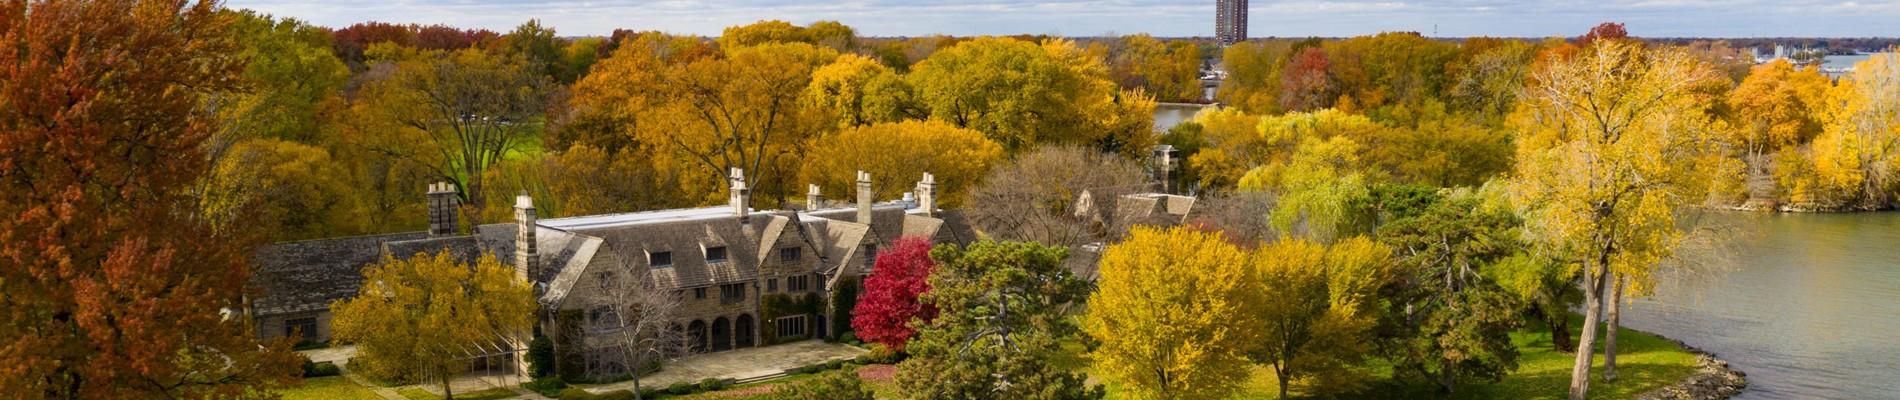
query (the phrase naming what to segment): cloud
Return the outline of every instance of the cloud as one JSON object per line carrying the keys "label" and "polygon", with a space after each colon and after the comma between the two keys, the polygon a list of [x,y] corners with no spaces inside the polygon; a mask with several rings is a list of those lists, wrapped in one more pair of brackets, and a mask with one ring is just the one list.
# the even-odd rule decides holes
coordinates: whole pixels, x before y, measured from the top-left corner
{"label": "cloud", "polygon": [[[1214,0],[839,0],[570,0],[548,1],[510,0],[341,0],[322,2],[275,0],[227,0],[227,7],[246,8],[338,27],[365,21],[451,25],[505,31],[532,17],[566,35],[603,35],[617,28],[715,35],[725,27],[766,19],[780,19],[802,24],[818,20],[837,20],[858,28],[862,34],[882,36],[944,34],[1052,34],[1078,36],[1143,32],[1161,36],[1208,36],[1212,33]],[[1249,31],[1255,36],[1344,36],[1391,31],[1415,31],[1446,36],[1529,36],[1576,35],[1603,21],[1624,21],[1637,36],[1892,36],[1892,21],[1900,20],[1900,4],[1882,1],[1763,0],[1277,0],[1251,1]]]}

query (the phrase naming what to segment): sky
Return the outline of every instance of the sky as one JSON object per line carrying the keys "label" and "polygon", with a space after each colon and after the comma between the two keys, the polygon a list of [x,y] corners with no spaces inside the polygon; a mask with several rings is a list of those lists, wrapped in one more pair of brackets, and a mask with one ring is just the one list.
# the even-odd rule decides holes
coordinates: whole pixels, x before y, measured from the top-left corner
{"label": "sky", "polygon": [[[509,0],[333,0],[327,1],[225,0],[226,6],[297,18],[319,25],[339,27],[365,21],[448,25],[505,32],[533,17],[564,36],[605,35],[615,29],[656,30],[682,34],[717,35],[724,27],[773,18],[803,24],[819,20],[837,20],[855,28],[864,36],[1043,34],[1069,36],[1146,33],[1157,36],[1212,36],[1215,0],[708,0],[609,0],[551,1]],[[1900,0],[1823,1],[1819,0],[1468,0],[1401,1],[1391,0],[1254,0],[1249,7],[1251,37],[1349,36],[1390,31],[1413,31],[1445,37],[1480,36],[1542,37],[1579,35],[1601,21],[1625,22],[1631,35],[1647,37],[1837,37],[1900,36]]]}

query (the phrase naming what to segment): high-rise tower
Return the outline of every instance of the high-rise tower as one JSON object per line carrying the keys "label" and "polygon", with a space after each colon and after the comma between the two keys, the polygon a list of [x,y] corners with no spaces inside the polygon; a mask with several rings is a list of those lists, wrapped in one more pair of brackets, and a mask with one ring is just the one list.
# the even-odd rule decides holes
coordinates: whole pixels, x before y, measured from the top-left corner
{"label": "high-rise tower", "polygon": [[1216,29],[1215,36],[1218,42],[1224,46],[1239,42],[1247,39],[1247,0],[1216,0],[1217,11],[1216,16]]}

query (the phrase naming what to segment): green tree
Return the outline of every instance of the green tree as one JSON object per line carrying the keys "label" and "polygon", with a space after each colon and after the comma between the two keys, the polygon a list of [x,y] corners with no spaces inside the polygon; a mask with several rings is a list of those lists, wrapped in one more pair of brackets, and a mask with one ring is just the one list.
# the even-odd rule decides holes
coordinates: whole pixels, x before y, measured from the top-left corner
{"label": "green tree", "polygon": [[1075,276],[1061,263],[1067,250],[1033,243],[982,241],[965,248],[953,245],[939,245],[931,253],[939,269],[928,278],[933,289],[922,298],[939,309],[938,317],[919,327],[919,334],[905,348],[912,356],[899,365],[895,381],[906,399],[1076,399],[1101,398],[1102,388],[1085,386],[1082,374],[1052,364],[1053,357],[1061,350],[1057,339],[1076,333],[1072,321],[1063,308],[1084,299],[1089,284]]}
{"label": "green tree", "polygon": [[1107,248],[1101,258],[1099,288],[1088,299],[1088,312],[1083,323],[1084,330],[1100,344],[1088,354],[1095,371],[1136,398],[1167,399],[1221,398],[1232,394],[1246,379],[1251,368],[1246,356],[1256,342],[1253,307],[1268,301],[1249,272],[1249,256],[1218,233],[1203,233],[1179,227],[1166,230],[1138,227],[1127,240]]}
{"label": "green tree", "polygon": [[332,303],[335,339],[356,343],[359,355],[352,359],[351,369],[372,377],[407,382],[428,377],[437,378],[448,398],[453,399],[448,382],[469,366],[468,349],[491,345],[505,337],[524,345],[537,308],[528,283],[516,279],[515,270],[484,254],[471,265],[456,260],[449,250],[432,255],[423,252],[406,259],[385,258],[383,262],[364,268],[364,284],[355,297]]}
{"label": "green tree", "polygon": [[1455,392],[1458,382],[1474,380],[1497,382],[1516,367],[1517,352],[1508,333],[1518,325],[1516,298],[1490,279],[1490,270],[1504,259],[1520,253],[1518,223],[1507,204],[1486,205],[1475,194],[1463,189],[1430,205],[1416,215],[1401,217],[1378,228],[1379,241],[1397,250],[1396,295],[1386,303],[1397,331],[1387,352],[1400,373],[1415,374],[1435,383],[1441,392]]}

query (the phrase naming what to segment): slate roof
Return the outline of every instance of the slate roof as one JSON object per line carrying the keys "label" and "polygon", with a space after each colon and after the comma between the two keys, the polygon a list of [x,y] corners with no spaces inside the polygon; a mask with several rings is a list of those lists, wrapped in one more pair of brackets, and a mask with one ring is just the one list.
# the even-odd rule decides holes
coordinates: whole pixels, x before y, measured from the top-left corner
{"label": "slate roof", "polygon": [[252,301],[252,308],[261,315],[265,315],[324,310],[333,301],[354,296],[361,284],[363,267],[380,261],[383,255],[383,244],[427,238],[427,232],[402,233],[280,243],[263,246],[254,254],[255,270],[252,280],[262,289],[260,296]]}
{"label": "slate roof", "polygon": [[[726,206],[710,207],[557,219],[540,221],[541,225],[604,240],[604,246],[615,253],[628,267],[649,269],[656,283],[677,288],[700,287],[756,279],[758,271],[758,235],[775,216],[756,213],[749,215],[745,225]],[[671,267],[653,268],[648,255],[656,252],[670,252]],[[708,248],[725,247],[726,259],[722,262],[708,262],[707,257]]]}

